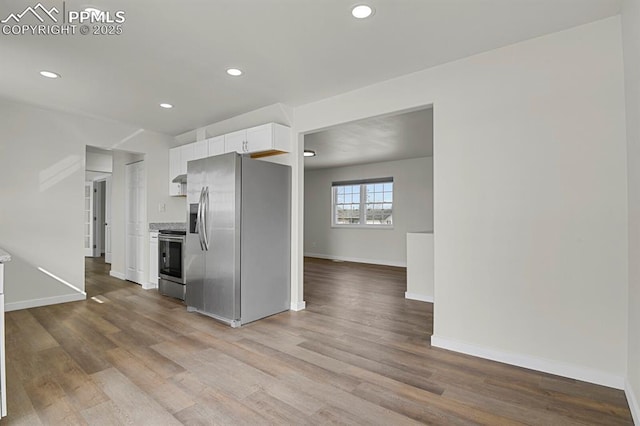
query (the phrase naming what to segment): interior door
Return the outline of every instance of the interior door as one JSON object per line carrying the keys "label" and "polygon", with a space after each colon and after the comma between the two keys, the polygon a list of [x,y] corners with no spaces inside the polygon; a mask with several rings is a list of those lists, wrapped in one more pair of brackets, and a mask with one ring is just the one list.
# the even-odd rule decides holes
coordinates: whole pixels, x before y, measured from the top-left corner
{"label": "interior door", "polygon": [[93,249],[92,257],[101,257],[101,248],[103,243],[102,238],[103,216],[102,195],[103,190],[100,182],[94,181],[93,186]]}
{"label": "interior door", "polygon": [[84,245],[85,257],[92,257],[94,248],[94,223],[93,182],[85,182],[85,186],[84,221]]}
{"label": "interior door", "polygon": [[144,161],[126,165],[126,238],[125,253],[126,269],[125,278],[142,285],[144,282],[145,273],[144,256],[146,212],[145,205],[145,190],[146,186],[145,177]]}
{"label": "interior door", "polygon": [[112,180],[110,175],[105,181],[105,262],[109,264],[111,263],[112,252],[111,245],[111,184]]}

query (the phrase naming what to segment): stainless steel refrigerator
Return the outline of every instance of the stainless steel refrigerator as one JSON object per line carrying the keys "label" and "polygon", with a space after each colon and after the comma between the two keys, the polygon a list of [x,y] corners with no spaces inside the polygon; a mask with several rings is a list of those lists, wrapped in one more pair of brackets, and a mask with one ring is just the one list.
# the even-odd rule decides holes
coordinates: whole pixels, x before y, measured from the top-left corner
{"label": "stainless steel refrigerator", "polygon": [[189,223],[187,235],[185,264],[187,309],[207,315],[236,327],[290,309],[290,216],[291,172],[289,166],[243,157],[235,152],[188,162],[187,179],[187,204]]}

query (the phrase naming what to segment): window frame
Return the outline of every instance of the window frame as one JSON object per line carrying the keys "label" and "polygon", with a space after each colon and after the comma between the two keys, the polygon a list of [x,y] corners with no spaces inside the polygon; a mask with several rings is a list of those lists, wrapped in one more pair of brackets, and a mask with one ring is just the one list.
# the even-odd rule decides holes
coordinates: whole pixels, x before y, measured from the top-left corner
{"label": "window frame", "polygon": [[[395,187],[393,177],[387,177],[381,178],[364,179],[353,181],[333,182],[330,189],[331,193],[331,228],[373,229],[394,229],[395,221],[390,224],[370,224],[366,223],[367,204],[372,204],[367,202],[367,185],[376,184],[392,184],[391,197],[391,202],[386,202],[383,200],[380,204],[391,204],[392,217],[395,210],[394,202],[395,194]],[[359,186],[359,223],[355,224],[343,224],[337,223],[337,187]],[[354,202],[345,204],[356,204]]]}

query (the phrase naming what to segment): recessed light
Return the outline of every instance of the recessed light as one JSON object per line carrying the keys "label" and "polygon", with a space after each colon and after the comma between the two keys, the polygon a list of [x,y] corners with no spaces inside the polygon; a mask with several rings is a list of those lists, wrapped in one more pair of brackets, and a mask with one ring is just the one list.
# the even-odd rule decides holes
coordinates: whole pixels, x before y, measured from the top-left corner
{"label": "recessed light", "polygon": [[352,14],[355,18],[360,19],[368,18],[372,15],[374,11],[372,7],[367,5],[361,4],[363,5],[357,5],[352,8]]}
{"label": "recessed light", "polygon": [[227,74],[228,74],[235,77],[240,76],[243,74],[243,71],[239,69],[235,68],[230,68],[226,70]]}
{"label": "recessed light", "polygon": [[51,71],[43,70],[44,71],[40,71],[40,75],[44,77],[54,79],[62,77],[60,75],[56,73]]}
{"label": "recessed light", "polygon": [[316,156],[316,152],[312,150],[307,150],[305,149],[303,153],[303,156],[306,157],[312,157]]}
{"label": "recessed light", "polygon": [[91,14],[95,14],[99,15],[103,12],[102,11],[96,8],[92,7],[88,7],[83,10]]}
{"label": "recessed light", "polygon": [[161,102],[160,107],[167,109],[169,109],[173,108],[173,105],[168,103],[162,103]]}

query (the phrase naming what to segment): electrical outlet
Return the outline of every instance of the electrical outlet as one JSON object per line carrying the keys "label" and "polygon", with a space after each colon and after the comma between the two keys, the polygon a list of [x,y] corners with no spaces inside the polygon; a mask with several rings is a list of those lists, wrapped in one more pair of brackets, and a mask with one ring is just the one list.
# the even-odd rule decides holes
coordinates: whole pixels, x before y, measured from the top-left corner
{"label": "electrical outlet", "polygon": [[159,203],[158,207],[158,211],[161,212],[165,212],[166,210],[166,204],[164,203]]}

